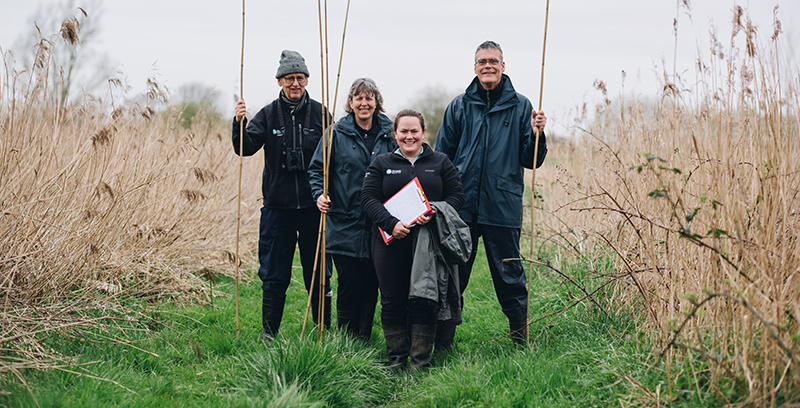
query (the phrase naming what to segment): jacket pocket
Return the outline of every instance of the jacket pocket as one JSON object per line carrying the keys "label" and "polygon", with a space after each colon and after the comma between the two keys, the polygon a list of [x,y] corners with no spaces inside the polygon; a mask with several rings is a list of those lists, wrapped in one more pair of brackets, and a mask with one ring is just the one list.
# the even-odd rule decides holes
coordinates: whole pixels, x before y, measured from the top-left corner
{"label": "jacket pocket", "polygon": [[497,177],[496,182],[497,189],[508,192],[521,197],[524,191],[524,182],[520,182],[504,177]]}

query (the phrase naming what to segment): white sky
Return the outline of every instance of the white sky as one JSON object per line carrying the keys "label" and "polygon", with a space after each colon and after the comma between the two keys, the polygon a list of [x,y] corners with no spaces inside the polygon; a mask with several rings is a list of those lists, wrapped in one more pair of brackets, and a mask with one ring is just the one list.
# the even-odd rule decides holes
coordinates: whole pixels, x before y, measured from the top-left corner
{"label": "white sky", "polygon": [[[473,55],[476,45],[489,38],[502,44],[507,72],[517,89],[538,106],[545,0],[497,0],[493,1],[457,0],[351,0],[336,116],[341,115],[347,88],[355,78],[365,76],[375,79],[382,91],[389,113],[404,109],[425,86],[439,85],[455,93],[462,91],[473,78]],[[657,89],[655,77],[663,57],[671,73],[674,49],[673,20],[676,15],[676,1],[652,0],[551,0],[550,7],[543,104],[554,130],[560,130],[569,123],[570,111],[586,102],[592,104],[599,99],[591,84],[597,79],[605,80],[612,98],[621,92],[621,71],[626,70],[625,92],[651,96]],[[135,93],[144,91],[146,79],[152,74],[173,91],[183,84],[197,81],[215,87],[232,112],[233,96],[239,92],[242,9],[241,1],[177,0],[106,1],[103,5],[101,52],[106,52],[117,67],[122,69]],[[320,57],[317,1],[309,0],[275,2],[249,0],[246,5],[244,96],[251,111],[274,99],[279,91],[274,78],[281,49],[301,51],[311,72],[309,88],[312,98],[320,99]],[[771,35],[773,6],[780,4],[779,14],[785,34],[781,50],[792,50],[790,44],[797,44],[800,2],[783,0],[763,1],[691,0],[691,21],[682,10],[679,21],[678,70],[694,78],[694,65],[698,50],[707,58],[709,22],[714,21],[723,44],[730,45],[731,9],[736,3],[748,10],[764,41]],[[20,33],[33,24],[32,18],[40,6],[61,3],[54,0],[0,0],[0,48],[11,49]],[[329,34],[329,62],[332,94],[339,54],[346,0],[329,0],[328,4]],[[793,55],[793,65],[797,67],[797,55]]]}

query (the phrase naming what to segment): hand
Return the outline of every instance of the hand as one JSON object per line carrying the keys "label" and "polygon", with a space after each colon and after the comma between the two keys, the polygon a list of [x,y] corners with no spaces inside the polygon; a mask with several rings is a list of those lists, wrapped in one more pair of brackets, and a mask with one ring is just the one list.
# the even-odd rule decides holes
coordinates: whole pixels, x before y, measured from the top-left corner
{"label": "hand", "polygon": [[532,110],[531,123],[532,128],[537,128],[541,131],[543,131],[547,121],[544,111],[538,111]]}
{"label": "hand", "polygon": [[246,107],[245,102],[242,98],[236,103],[235,108],[235,114],[236,120],[237,122],[241,122],[246,113]]}
{"label": "hand", "polygon": [[428,223],[432,219],[434,214],[436,213],[432,209],[431,214],[427,216],[423,214],[422,216],[418,217],[416,221],[416,225],[424,225]]}
{"label": "hand", "polygon": [[410,232],[409,226],[405,224],[400,221],[398,221],[393,229],[392,233],[392,237],[396,239],[401,239],[406,237]]}
{"label": "hand", "polygon": [[317,200],[316,204],[320,212],[325,213],[330,209],[330,203],[331,203],[330,199],[329,199],[323,195],[321,195]]}

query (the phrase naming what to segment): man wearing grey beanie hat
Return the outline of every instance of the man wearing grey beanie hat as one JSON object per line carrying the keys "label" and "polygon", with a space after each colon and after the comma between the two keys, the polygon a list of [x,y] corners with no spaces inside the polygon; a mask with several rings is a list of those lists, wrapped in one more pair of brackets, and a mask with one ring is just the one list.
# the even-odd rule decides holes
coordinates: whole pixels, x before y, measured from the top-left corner
{"label": "man wearing grey beanie hat", "polygon": [[[330,288],[331,262],[327,262],[325,298],[325,312],[321,323],[318,315],[319,302],[318,283],[311,288],[320,215],[311,193],[307,169],[323,131],[323,109],[320,103],[309,98],[306,88],[309,72],[303,57],[297,51],[283,50],[276,76],[281,90],[277,99],[265,106],[247,122],[245,101],[241,100],[236,103],[232,132],[232,143],[236,154],[240,154],[240,122],[246,126],[243,132],[243,156],[251,156],[263,149],[264,163],[262,182],[263,206],[261,210],[258,249],[260,267],[257,273],[262,282],[262,340],[270,341],[277,335],[282,318],[287,290],[290,283],[295,245],[299,247],[305,286],[312,294],[312,310],[315,323],[330,326],[331,292]],[[330,114],[326,112],[328,126],[333,122]]]}
{"label": "man wearing grey beanie hat", "polygon": [[302,73],[308,78],[310,75],[304,59],[298,52],[289,50],[284,50],[281,55],[280,62],[276,75],[276,78],[281,78],[291,73]]}

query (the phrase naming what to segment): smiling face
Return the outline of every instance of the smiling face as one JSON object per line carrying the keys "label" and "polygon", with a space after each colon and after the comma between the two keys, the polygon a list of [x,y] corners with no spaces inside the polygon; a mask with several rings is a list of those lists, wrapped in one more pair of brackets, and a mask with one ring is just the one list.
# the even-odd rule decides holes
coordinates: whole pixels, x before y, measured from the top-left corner
{"label": "smiling face", "polygon": [[299,101],[304,93],[306,86],[308,82],[308,78],[302,73],[292,73],[278,79],[278,83],[282,88],[285,95],[290,101],[295,102]]}
{"label": "smiling face", "polygon": [[398,119],[395,130],[395,139],[403,156],[411,160],[416,157],[421,153],[422,145],[425,133],[419,118],[412,116],[403,116]]}
{"label": "smiling face", "polygon": [[363,128],[368,129],[371,125],[373,116],[377,105],[376,100],[373,94],[368,92],[362,92],[353,96],[352,96],[349,102],[350,107],[355,116],[357,123]]}
{"label": "smiling face", "polygon": [[502,75],[505,70],[505,64],[502,60],[502,56],[500,51],[496,49],[479,49],[475,55],[475,59],[474,72],[478,77],[481,84],[486,90],[491,90],[501,83]]}

